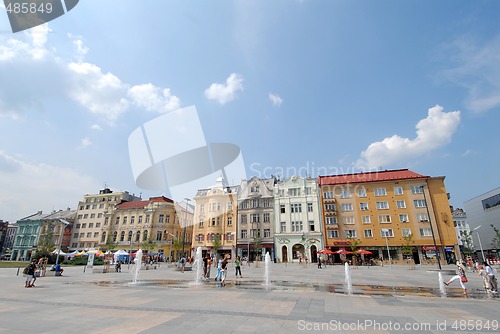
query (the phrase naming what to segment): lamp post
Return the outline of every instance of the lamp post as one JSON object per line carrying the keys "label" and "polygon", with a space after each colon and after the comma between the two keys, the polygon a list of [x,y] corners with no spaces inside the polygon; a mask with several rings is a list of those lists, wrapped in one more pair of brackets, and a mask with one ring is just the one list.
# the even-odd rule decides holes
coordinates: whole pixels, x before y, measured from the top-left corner
{"label": "lamp post", "polygon": [[[483,261],[486,261],[484,253],[482,246],[481,240],[478,232],[476,232],[476,233],[478,237],[480,248],[482,255]],[[471,231],[473,232],[477,230],[482,226],[480,225],[478,226]]]}
{"label": "lamp post", "polygon": [[173,260],[172,252],[174,239],[175,235],[174,235],[170,233],[167,233],[172,237],[171,240],[170,246],[168,259],[170,263],[171,258],[171,256]]}
{"label": "lamp post", "polygon": [[184,257],[184,250],[186,234],[186,229],[187,221],[188,209],[189,201],[191,201],[192,200],[188,198],[184,198],[184,199],[186,202],[185,216],[184,225],[183,233],[182,246],[182,252],[181,256]]}
{"label": "lamp post", "polygon": [[59,246],[56,259],[56,264],[57,266],[58,262],[61,250],[63,237],[64,235],[65,227],[71,223],[64,219],[59,219],[59,220],[64,226],[63,230],[62,228],[60,239],[59,242]]}
{"label": "lamp post", "polygon": [[384,234],[386,241],[386,246],[388,254],[389,261],[390,265],[390,269],[392,269],[392,262],[391,258],[390,251],[388,243],[388,239],[389,229],[385,228],[381,229],[381,230]]}
{"label": "lamp post", "polygon": [[437,246],[434,232],[431,219],[427,202],[424,187],[427,185],[423,185],[419,187],[422,191],[424,198],[425,205],[431,230],[432,238],[433,238],[433,242],[436,253],[436,257],[439,270],[443,270],[442,269],[440,261],[440,252]]}

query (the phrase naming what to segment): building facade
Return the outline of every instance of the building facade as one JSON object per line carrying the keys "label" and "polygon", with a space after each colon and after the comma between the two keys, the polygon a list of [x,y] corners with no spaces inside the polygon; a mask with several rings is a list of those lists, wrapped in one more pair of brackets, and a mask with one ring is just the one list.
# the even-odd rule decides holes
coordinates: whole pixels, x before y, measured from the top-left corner
{"label": "building facade", "polygon": [[[473,239],[478,241],[479,250],[476,246],[476,251],[479,252],[482,250],[486,257],[490,258],[494,256],[499,257],[500,247],[500,236],[495,230],[500,231],[500,188],[496,188],[481,195],[464,202],[464,209],[467,213],[468,220],[471,231],[476,231],[472,235]],[[482,254],[478,254],[478,258],[482,259]]]}
{"label": "building facade", "polygon": [[[6,238],[4,246],[6,251],[11,253],[10,254],[12,255],[12,252],[13,247],[15,242],[15,238],[17,234],[18,227],[17,224],[9,224],[7,231],[7,233]],[[13,257],[11,255],[11,260],[12,258]]]}
{"label": "building facade", "polygon": [[99,245],[101,249],[108,248],[110,244],[128,252],[134,252],[139,249],[175,259],[179,257],[178,253],[179,249],[175,249],[175,240],[181,240],[183,237],[183,229],[180,223],[176,206],[172,200],[162,196],[158,197],[152,197],[148,200],[129,202],[124,202],[116,206],[110,215],[109,219],[105,219]]}
{"label": "building facade", "polygon": [[319,196],[317,180],[312,178],[305,178],[295,176],[276,183],[274,187],[274,224],[275,233],[274,237],[275,251],[275,257],[277,262],[309,261],[316,262],[318,258],[317,251],[323,249],[324,245],[322,229],[322,218],[319,203]]}
{"label": "building facade", "polygon": [[458,241],[458,245],[463,253],[465,247],[466,248],[472,250],[474,249],[474,242],[468,221],[466,212],[462,208],[457,208],[452,211],[452,217],[456,231]]}
{"label": "building facade", "polygon": [[11,259],[18,261],[23,260],[25,261],[30,259],[32,255],[35,251],[38,245],[40,229],[43,223],[43,219],[50,214],[45,214],[41,211],[38,211],[37,213],[21,219],[16,222],[18,229],[12,251]]}
{"label": "building facade", "polygon": [[242,180],[238,194],[237,227],[237,254],[243,258],[247,258],[249,261],[262,260],[266,253],[268,252],[273,260],[274,256],[274,186],[276,182],[275,178],[263,179],[254,177],[249,180]]}
{"label": "building facade", "polygon": [[236,255],[236,236],[238,192],[240,186],[226,186],[221,176],[216,182],[216,185],[210,188],[198,190],[194,199],[195,203],[193,234],[193,248],[201,247],[202,253],[204,254],[208,253],[212,255],[230,255],[233,259]]}
{"label": "building facade", "polygon": [[319,176],[318,181],[321,194],[321,205],[323,213],[325,243],[333,252],[344,248],[349,249],[353,243],[373,253],[371,257],[388,259],[390,254],[391,260],[403,260],[403,249],[407,249],[407,257],[412,257],[417,264],[425,260],[436,260],[439,252],[440,259],[450,262],[454,261],[454,246],[458,243],[456,235],[443,177],[432,177],[424,176],[406,169],[330,176]]}
{"label": "building facade", "polygon": [[86,194],[81,202],[80,200],[77,207],[76,219],[73,227],[70,245],[70,250],[87,250],[91,248],[97,248],[101,245],[102,233],[107,230],[108,226],[104,227],[104,223],[112,217],[115,206],[123,202],[130,202],[139,201],[142,199],[126,192],[117,192],[115,193],[106,187],[97,194]]}
{"label": "building facade", "polygon": [[62,251],[68,251],[70,245],[71,233],[76,216],[76,210],[66,209],[68,210],[62,210],[52,213],[41,220],[42,223],[40,227],[39,236],[38,249],[44,248],[50,252],[55,249],[59,249],[59,244]]}

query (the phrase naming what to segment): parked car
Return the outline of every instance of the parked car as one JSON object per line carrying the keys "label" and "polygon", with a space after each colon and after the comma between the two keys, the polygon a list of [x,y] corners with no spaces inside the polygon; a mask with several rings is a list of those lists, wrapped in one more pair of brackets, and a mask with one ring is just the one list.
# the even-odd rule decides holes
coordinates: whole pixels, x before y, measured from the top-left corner
{"label": "parked car", "polygon": [[0,260],[10,260],[11,256],[11,254],[4,254],[0,256]]}

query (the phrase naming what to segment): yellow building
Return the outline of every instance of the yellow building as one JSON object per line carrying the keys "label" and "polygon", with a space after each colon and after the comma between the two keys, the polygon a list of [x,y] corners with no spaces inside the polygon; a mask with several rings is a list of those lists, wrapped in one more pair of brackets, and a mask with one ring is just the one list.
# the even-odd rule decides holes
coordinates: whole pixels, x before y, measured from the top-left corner
{"label": "yellow building", "polygon": [[[116,205],[110,216],[105,218],[101,240],[101,247],[104,248],[110,244],[116,245],[116,249],[121,249],[129,252],[139,249],[146,250],[161,254],[175,260],[179,257],[178,241],[183,239],[184,233],[184,229],[181,220],[185,219],[179,216],[185,214],[185,209],[181,212],[176,212],[179,208],[171,199],[162,196],[158,197],[152,197],[148,200],[132,202],[126,202]],[[187,239],[191,237],[192,230],[192,226],[187,226],[186,231]],[[191,245],[187,243],[187,250]]]}
{"label": "yellow building", "polygon": [[454,248],[457,240],[443,177],[432,177],[421,175],[407,169],[331,176],[319,176],[318,183],[320,188],[324,230],[325,245],[335,252],[343,248],[350,251],[352,244],[358,243],[358,246],[373,253],[369,257],[388,260],[388,249],[392,261],[403,261],[403,249],[417,264],[436,261],[436,247],[442,263],[455,261]]}
{"label": "yellow building", "polygon": [[236,250],[236,235],[238,192],[238,186],[223,186],[223,178],[218,178],[215,186],[211,188],[199,190],[194,198],[196,202],[194,215],[193,238],[193,248],[201,247],[203,254],[210,253],[211,255],[222,254],[227,254],[234,258]]}

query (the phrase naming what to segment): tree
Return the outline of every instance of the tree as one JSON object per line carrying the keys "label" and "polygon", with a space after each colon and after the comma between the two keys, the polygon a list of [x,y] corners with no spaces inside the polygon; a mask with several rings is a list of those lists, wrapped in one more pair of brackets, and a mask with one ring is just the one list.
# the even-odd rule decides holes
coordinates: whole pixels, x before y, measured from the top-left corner
{"label": "tree", "polygon": [[144,250],[148,251],[148,252],[153,250],[157,244],[158,243],[150,238],[147,239],[141,243],[141,248]]}
{"label": "tree", "polygon": [[115,250],[118,244],[117,242],[112,242],[114,241],[110,238],[108,238],[105,245],[106,245],[106,249],[109,251]]}
{"label": "tree", "polygon": [[463,245],[463,254],[468,255],[472,254],[473,253],[473,249],[472,232],[468,231],[460,231],[460,237],[462,241]]}
{"label": "tree", "polygon": [[259,261],[258,252],[262,245],[262,240],[259,235],[255,238],[254,239],[253,244],[255,255],[256,267],[259,267]]}
{"label": "tree", "polygon": [[493,224],[489,225],[492,227],[495,233],[495,235],[492,240],[491,244],[493,249],[498,253],[500,249],[500,230],[498,230]]}
{"label": "tree", "polygon": [[221,245],[220,238],[218,234],[216,234],[213,241],[213,246],[215,255],[217,256],[217,252]]}
{"label": "tree", "polygon": [[350,246],[351,252],[354,252],[353,259],[357,262],[352,264],[357,265],[358,259],[359,254],[356,253],[359,248],[360,248],[361,244],[361,240],[354,237],[348,237],[347,239],[351,240],[350,241]]}
{"label": "tree", "polygon": [[174,251],[174,261],[177,260],[176,253],[178,256],[180,249],[181,251],[182,247],[183,243],[181,239],[177,238],[176,238],[172,240],[172,248]]}
{"label": "tree", "polygon": [[410,233],[410,234],[403,236],[404,242],[402,246],[402,253],[404,258],[407,259],[407,262],[409,266],[409,269],[415,269],[415,267],[413,259],[413,246],[414,242],[413,238],[413,234]]}

